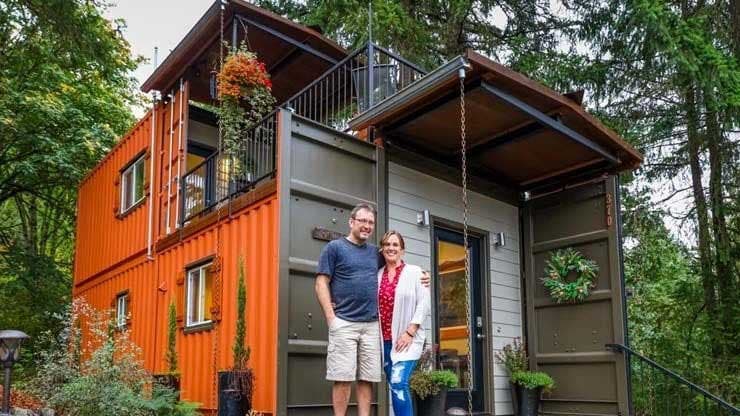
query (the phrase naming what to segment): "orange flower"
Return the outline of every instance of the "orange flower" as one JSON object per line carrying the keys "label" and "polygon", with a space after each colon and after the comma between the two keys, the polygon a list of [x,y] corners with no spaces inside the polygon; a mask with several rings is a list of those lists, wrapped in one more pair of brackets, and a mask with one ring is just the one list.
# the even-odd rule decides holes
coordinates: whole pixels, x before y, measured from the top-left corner
{"label": "orange flower", "polygon": [[253,53],[242,51],[238,51],[227,58],[221,71],[218,75],[218,93],[220,98],[229,98],[238,99],[248,97],[255,88],[264,87],[271,91],[272,85],[264,63],[260,62]]}

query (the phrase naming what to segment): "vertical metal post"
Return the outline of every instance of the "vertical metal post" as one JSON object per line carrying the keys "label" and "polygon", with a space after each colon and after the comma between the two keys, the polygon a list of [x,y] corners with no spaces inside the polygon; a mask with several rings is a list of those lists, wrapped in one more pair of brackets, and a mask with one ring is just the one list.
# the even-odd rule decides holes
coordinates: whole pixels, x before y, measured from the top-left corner
{"label": "vertical metal post", "polygon": [[366,111],[373,107],[374,103],[374,52],[374,45],[371,40],[368,44],[368,60],[367,64],[368,84],[367,82],[368,105]]}
{"label": "vertical metal post", "polygon": [[238,47],[237,43],[238,27],[237,23],[240,19],[236,14],[232,20],[232,51],[236,51]]}
{"label": "vertical metal post", "polygon": [[178,202],[180,209],[181,214],[179,217],[179,226],[181,230],[184,226],[185,219],[187,215],[185,209],[186,193],[185,182],[187,175],[182,175],[180,178],[179,184],[181,192],[180,193],[180,198]]}
{"label": "vertical metal post", "polygon": [[2,415],[9,415],[10,411],[10,390],[11,376],[11,372],[12,360],[4,364],[4,382],[3,386],[4,388],[3,392]]}

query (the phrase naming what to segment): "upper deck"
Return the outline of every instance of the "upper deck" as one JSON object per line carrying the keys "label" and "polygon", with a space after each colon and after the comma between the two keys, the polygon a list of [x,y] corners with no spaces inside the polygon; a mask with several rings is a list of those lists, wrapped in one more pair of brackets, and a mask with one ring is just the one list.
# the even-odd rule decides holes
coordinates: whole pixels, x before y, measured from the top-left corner
{"label": "upper deck", "polygon": [[[223,5],[216,1],[142,87],[145,92],[159,91],[159,98],[141,122],[116,147],[82,183],[80,190],[76,280],[78,284],[133,256],[161,251],[214,222],[213,215],[226,203],[249,194],[245,201],[275,190],[278,108],[289,109],[295,115],[365,141],[381,144],[390,155],[414,155],[452,171],[460,170],[460,85],[466,95],[469,173],[493,183],[512,194],[543,191],[566,178],[632,169],[642,160],[636,151],[582,108],[578,95],[562,95],[471,51],[429,72],[372,42],[350,54],[318,32],[239,0]],[[273,94],[279,107],[246,133],[238,152],[225,158],[221,149],[217,115],[211,109],[218,105],[214,85],[223,40],[232,45],[244,43],[264,62],[273,82]],[[124,199],[132,186],[124,178],[127,169],[143,157],[140,179],[133,175],[135,204],[129,207]],[[105,256],[95,254],[102,246]],[[119,231],[101,233],[101,229]]]}

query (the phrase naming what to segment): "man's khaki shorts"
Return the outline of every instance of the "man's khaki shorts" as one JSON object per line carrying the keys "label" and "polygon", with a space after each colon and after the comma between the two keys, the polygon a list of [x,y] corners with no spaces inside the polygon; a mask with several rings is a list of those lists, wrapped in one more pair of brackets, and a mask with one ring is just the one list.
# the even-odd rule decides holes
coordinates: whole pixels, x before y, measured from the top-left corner
{"label": "man's khaki shorts", "polygon": [[378,321],[368,322],[350,322],[337,317],[332,322],[329,328],[329,340],[327,354],[327,372],[326,379],[330,381],[354,381],[381,382],[381,363],[380,334]]}

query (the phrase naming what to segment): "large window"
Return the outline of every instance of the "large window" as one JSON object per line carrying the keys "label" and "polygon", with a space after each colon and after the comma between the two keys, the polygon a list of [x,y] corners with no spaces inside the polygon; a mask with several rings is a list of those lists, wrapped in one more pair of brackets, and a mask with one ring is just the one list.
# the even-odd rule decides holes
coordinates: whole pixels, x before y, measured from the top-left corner
{"label": "large window", "polygon": [[187,275],[186,300],[187,311],[186,326],[194,326],[211,322],[212,290],[212,277],[210,271],[211,262],[188,270]]}
{"label": "large window", "polygon": [[124,213],[134,206],[144,198],[145,166],[145,157],[142,155],[121,172],[121,199],[120,212]]}
{"label": "large window", "polygon": [[116,326],[119,328],[124,328],[127,324],[128,317],[129,311],[128,296],[128,292],[120,294],[116,296]]}

